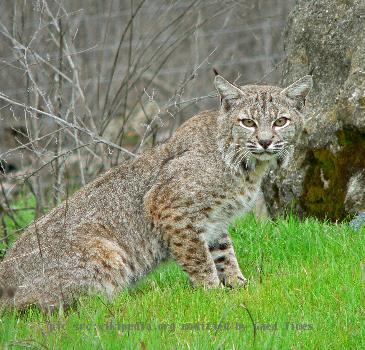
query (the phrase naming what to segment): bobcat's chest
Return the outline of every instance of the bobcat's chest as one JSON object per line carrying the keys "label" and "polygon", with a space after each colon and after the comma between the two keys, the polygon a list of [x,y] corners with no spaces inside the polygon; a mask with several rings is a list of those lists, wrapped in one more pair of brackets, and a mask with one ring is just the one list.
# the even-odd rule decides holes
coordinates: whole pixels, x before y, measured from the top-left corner
{"label": "bobcat's chest", "polygon": [[244,214],[251,210],[256,200],[259,190],[259,186],[248,186],[244,189],[238,189],[227,196],[222,202],[222,203],[213,208],[209,216],[204,224],[206,229],[204,237],[208,245],[212,244],[226,233],[228,225],[233,222],[235,218]]}

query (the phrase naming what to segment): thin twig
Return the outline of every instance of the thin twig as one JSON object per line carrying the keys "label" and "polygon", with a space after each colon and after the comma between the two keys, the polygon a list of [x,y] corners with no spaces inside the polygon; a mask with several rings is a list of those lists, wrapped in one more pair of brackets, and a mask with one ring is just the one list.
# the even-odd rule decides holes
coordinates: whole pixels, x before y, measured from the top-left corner
{"label": "thin twig", "polygon": [[253,344],[255,344],[256,340],[257,331],[254,319],[250,311],[246,305],[242,303],[241,306],[244,308],[248,315],[252,324],[253,330]]}
{"label": "thin twig", "polygon": [[104,139],[98,136],[92,132],[75,124],[66,121],[60,118],[55,115],[41,110],[32,106],[28,106],[23,103],[10,98],[4,94],[0,92],[0,100],[2,100],[12,104],[12,105],[21,107],[28,111],[32,111],[50,118],[57,122],[57,123],[68,127],[68,128],[75,129],[91,137],[93,141],[98,143],[102,143],[113,148],[118,149],[132,157],[136,157],[133,153],[122,147],[114,143]]}

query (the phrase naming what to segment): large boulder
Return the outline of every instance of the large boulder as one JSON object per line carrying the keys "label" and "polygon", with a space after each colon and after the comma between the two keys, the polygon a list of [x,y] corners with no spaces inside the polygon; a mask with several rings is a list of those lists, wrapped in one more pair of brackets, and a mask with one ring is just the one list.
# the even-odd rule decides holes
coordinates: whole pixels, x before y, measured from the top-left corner
{"label": "large boulder", "polygon": [[365,161],[365,0],[299,0],[290,15],[284,35],[286,58],[284,64],[283,87],[306,74],[313,74],[314,86],[308,101],[308,111],[305,130],[293,155],[287,166],[269,174],[263,186],[267,206],[271,215],[276,216],[290,210],[302,216],[315,216],[322,219],[340,220],[351,214],[365,209],[365,181],[364,177]]}

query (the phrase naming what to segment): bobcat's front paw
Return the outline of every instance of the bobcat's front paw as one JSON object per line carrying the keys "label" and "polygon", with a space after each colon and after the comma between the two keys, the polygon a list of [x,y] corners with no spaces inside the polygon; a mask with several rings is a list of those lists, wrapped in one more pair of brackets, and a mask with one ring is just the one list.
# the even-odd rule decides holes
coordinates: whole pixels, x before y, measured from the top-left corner
{"label": "bobcat's front paw", "polygon": [[226,277],[222,279],[222,283],[226,286],[230,288],[246,288],[248,284],[248,280],[242,275],[237,275],[235,276],[224,276]]}

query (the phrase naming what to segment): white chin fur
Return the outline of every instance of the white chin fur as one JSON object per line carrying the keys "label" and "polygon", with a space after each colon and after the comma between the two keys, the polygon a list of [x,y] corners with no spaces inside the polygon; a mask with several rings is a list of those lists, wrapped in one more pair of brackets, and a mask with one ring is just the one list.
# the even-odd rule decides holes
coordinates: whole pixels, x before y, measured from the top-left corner
{"label": "white chin fur", "polygon": [[266,153],[262,153],[260,154],[253,154],[253,157],[257,159],[257,160],[264,161],[271,160],[275,158],[277,156],[274,154]]}

